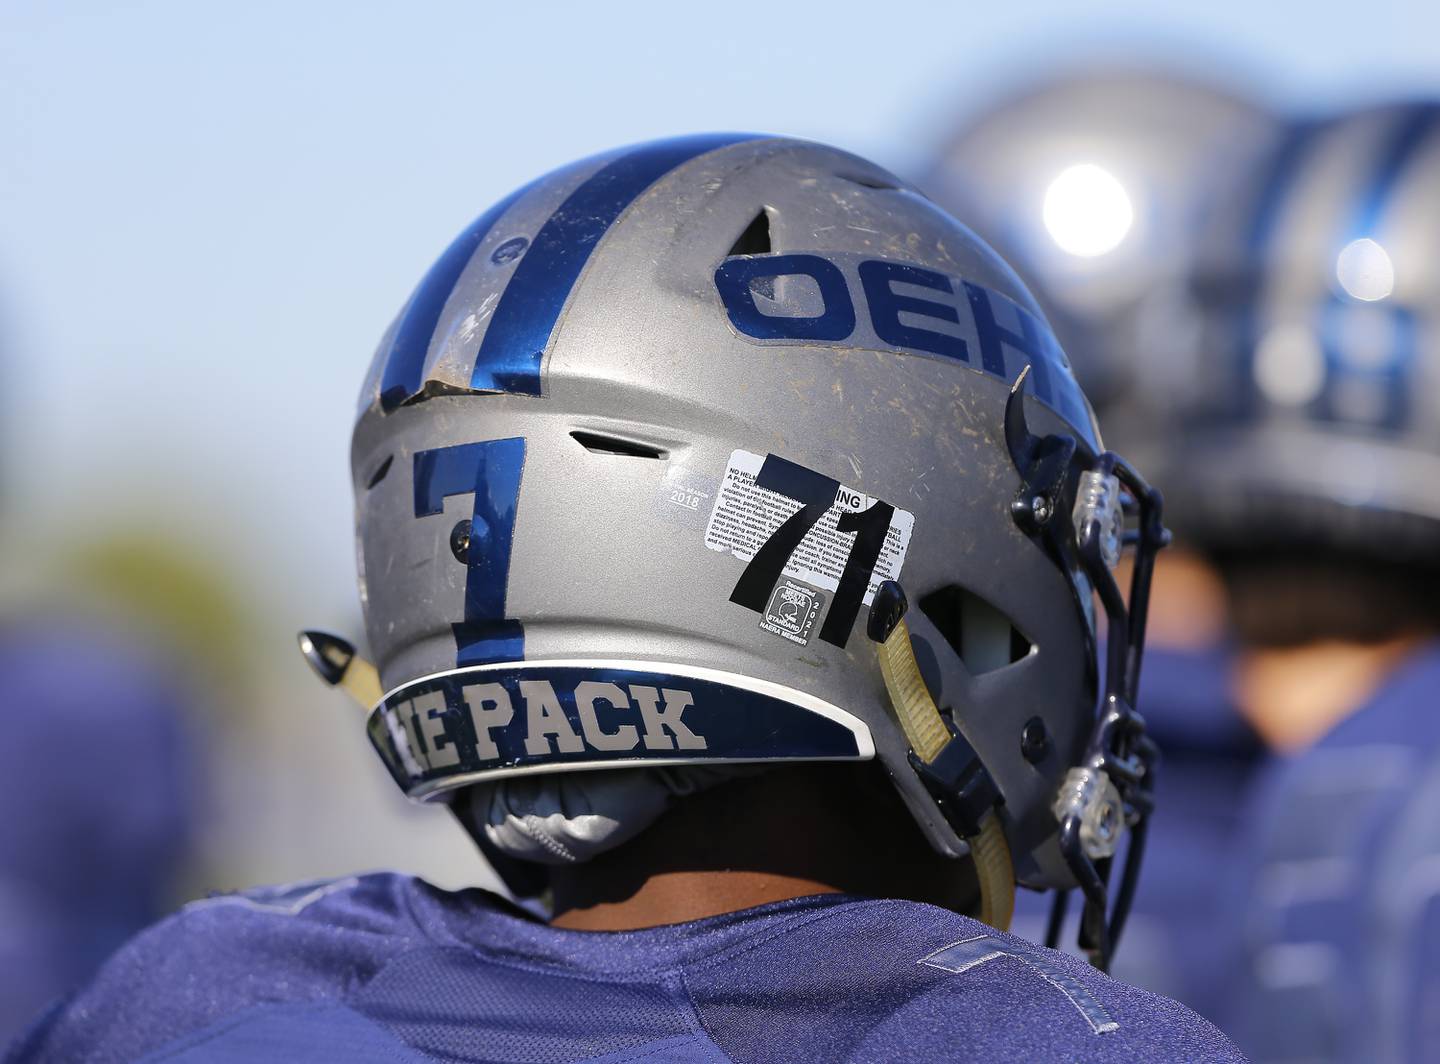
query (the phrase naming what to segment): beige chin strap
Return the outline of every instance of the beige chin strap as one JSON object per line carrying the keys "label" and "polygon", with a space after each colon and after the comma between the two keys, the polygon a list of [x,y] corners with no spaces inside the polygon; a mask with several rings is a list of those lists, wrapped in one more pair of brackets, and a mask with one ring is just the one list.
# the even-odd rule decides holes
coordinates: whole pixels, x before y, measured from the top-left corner
{"label": "beige chin strap", "polygon": [[[952,738],[951,734],[924,682],[913,652],[908,625],[901,619],[877,650],[881,670],[891,703],[907,741],[916,757],[925,764],[932,764]],[[998,816],[992,807],[982,818],[979,834],[967,839],[975,866],[980,890],[979,920],[1002,931],[1009,929],[1014,910],[1015,884],[1013,864]]]}
{"label": "beige chin strap", "polygon": [[375,666],[357,653],[353,645],[341,637],[316,630],[307,630],[300,633],[298,639],[300,649],[307,662],[324,682],[345,692],[367,712],[383,698],[384,692]]}

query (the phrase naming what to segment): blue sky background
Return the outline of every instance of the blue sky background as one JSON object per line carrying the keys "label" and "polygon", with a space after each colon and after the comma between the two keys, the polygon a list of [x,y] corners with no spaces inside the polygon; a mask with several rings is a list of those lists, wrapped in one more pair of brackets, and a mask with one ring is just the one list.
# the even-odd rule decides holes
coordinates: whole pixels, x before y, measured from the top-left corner
{"label": "blue sky background", "polygon": [[512,187],[555,164],[616,144],[697,129],[753,129],[834,141],[903,172],[919,162],[957,115],[1049,68],[1109,56],[1230,76],[1286,108],[1313,109],[1400,92],[1440,91],[1440,7],[1412,2],[1107,2],[731,4],[661,3],[74,3],[9,0],[0,9],[0,367],[10,536],[53,545],[99,524],[137,523],[206,545],[228,568],[281,589],[284,640],[298,623],[354,614],[347,447],[355,393],[377,338],[429,263],[467,221]]}

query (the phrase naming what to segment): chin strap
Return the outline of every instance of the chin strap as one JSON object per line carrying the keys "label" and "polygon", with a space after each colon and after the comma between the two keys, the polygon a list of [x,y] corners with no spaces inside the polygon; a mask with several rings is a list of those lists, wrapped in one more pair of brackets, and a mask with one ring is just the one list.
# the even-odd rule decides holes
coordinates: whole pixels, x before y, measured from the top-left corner
{"label": "chin strap", "polygon": [[307,663],[327,685],[341,689],[368,712],[381,700],[384,693],[375,666],[358,654],[353,644],[339,636],[316,630],[307,630],[299,633],[298,640],[300,650]]}
{"label": "chin strap", "polygon": [[920,673],[903,616],[908,606],[903,590],[893,581],[883,582],[872,603],[867,633],[877,642],[879,664],[893,710],[910,747],[910,762],[937,802],[949,822],[969,845],[980,888],[980,921],[1003,931],[1009,928],[1014,910],[1015,878],[1012,860],[996,809],[1000,796],[973,749],[936,705]]}
{"label": "chin strap", "polygon": [[[340,636],[317,630],[304,630],[298,636],[299,648],[307,663],[325,684],[347,693],[367,714],[384,697],[384,691],[375,666],[358,653],[354,645]],[[517,899],[539,897],[548,887],[548,875],[541,867],[511,857],[492,845],[468,814],[468,803],[450,803],[450,807],[457,820],[477,845],[501,880]]]}

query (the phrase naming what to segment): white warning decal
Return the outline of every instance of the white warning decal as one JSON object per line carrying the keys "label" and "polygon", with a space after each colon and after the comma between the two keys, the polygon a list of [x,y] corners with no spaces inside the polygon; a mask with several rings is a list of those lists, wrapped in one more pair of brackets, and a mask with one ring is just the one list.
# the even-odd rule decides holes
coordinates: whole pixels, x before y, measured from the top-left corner
{"label": "white warning decal", "polygon": [[[738,449],[732,453],[705,530],[705,545],[712,550],[729,553],[747,563],[787,520],[801,510],[804,503],[785,494],[759,487],[756,482],[766,458]],[[837,483],[831,505],[808,530],[783,565],[783,575],[834,592],[855,546],[858,532],[838,528],[843,515],[863,512],[882,502],[855,489]],[[915,521],[912,513],[894,508],[862,598],[868,606],[881,581],[899,578]],[[767,597],[773,581],[765,586]]]}

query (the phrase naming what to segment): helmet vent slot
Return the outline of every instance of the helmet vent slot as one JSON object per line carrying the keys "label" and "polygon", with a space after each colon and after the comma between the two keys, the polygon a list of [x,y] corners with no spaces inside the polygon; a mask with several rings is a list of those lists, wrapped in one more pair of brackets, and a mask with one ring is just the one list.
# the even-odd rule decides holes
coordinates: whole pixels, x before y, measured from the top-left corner
{"label": "helmet vent slot", "polygon": [[735,241],[728,252],[726,257],[733,256],[769,254],[773,251],[771,235],[769,208],[760,211]]}
{"label": "helmet vent slot", "polygon": [[625,438],[584,430],[575,430],[570,433],[571,437],[588,451],[597,454],[662,460],[668,457],[668,450],[652,444]]}
{"label": "helmet vent slot", "polygon": [[394,454],[386,456],[372,472],[366,480],[366,491],[373,490],[379,483],[385,479],[391,468]]}
{"label": "helmet vent slot", "polygon": [[980,675],[1000,669],[1024,659],[1034,650],[1033,645],[1005,614],[983,598],[957,585],[949,585],[919,599],[918,606],[944,637],[972,675]]}
{"label": "helmet vent slot", "polygon": [[900,186],[892,182],[888,182],[879,178],[846,174],[835,175],[845,181],[868,189],[890,191],[900,191]]}

